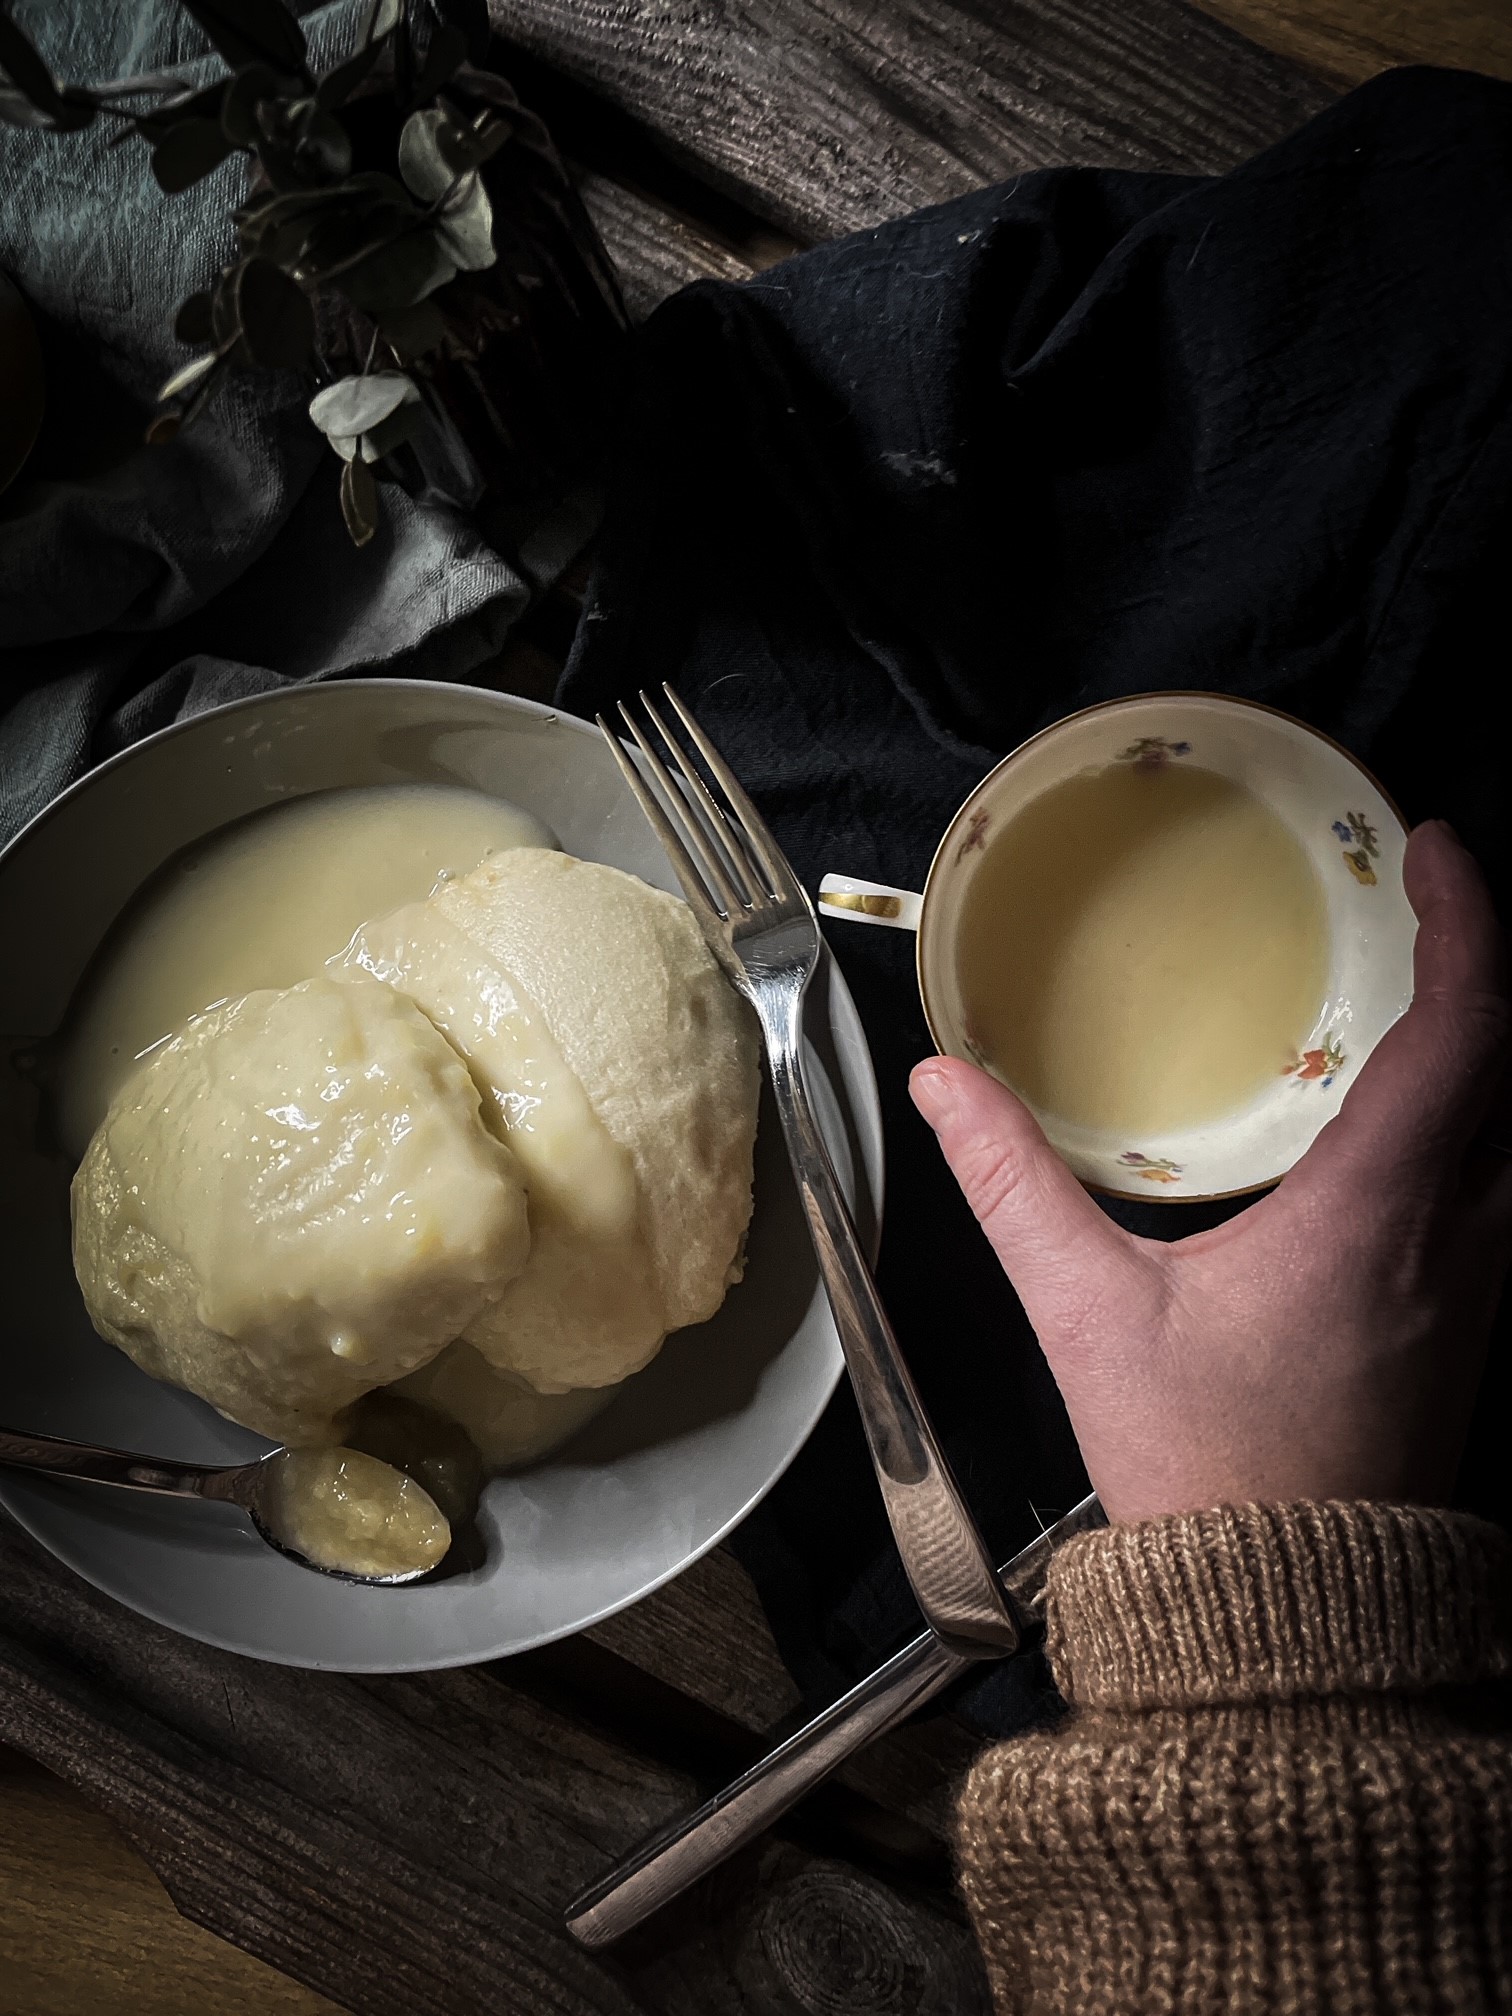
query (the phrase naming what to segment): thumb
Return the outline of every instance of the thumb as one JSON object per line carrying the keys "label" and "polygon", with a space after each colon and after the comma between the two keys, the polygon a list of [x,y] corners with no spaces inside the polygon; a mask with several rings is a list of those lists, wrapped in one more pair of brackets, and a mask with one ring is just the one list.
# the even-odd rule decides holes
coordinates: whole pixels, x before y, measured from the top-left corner
{"label": "thumb", "polygon": [[1078,1331],[1092,1307],[1132,1285],[1139,1266],[1130,1240],[1105,1216],[1054,1150],[1027,1106],[989,1074],[957,1059],[931,1058],[915,1067],[909,1083],[915,1105],[936,1134],[944,1156],[1017,1292],[1043,1344]]}

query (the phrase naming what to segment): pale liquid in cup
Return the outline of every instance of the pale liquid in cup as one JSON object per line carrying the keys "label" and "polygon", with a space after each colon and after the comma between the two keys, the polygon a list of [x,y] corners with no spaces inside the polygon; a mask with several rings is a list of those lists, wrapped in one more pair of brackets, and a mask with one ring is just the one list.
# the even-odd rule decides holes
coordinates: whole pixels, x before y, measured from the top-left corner
{"label": "pale liquid in cup", "polygon": [[1133,1140],[1210,1123],[1242,1108],[1295,1061],[1323,1006],[1329,961],[1324,893],[1299,839],[1256,795],[1234,781],[1178,760],[1151,769],[1123,762],[1075,775],[1050,788],[992,831],[963,901],[957,959],[966,1030],[984,1061],[1043,1115]]}

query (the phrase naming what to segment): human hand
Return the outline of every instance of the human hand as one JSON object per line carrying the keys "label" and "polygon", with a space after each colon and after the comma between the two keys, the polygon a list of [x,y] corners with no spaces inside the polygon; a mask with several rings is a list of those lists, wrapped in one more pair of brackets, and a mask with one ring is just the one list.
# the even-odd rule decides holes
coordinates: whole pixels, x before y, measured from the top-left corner
{"label": "human hand", "polygon": [[1021,1299],[1064,1397],[1090,1476],[1110,1519],[1131,1520],[1228,1503],[1364,1498],[1441,1504],[1452,1486],[1512,1245],[1512,1161],[1474,1145],[1502,1087],[1512,1028],[1505,945],[1479,868],[1444,823],[1417,828],[1406,849],[1403,880],[1418,919],[1414,1003],[1374,1050],[1334,1118],[1276,1190],[1224,1225],[1169,1244],[1136,1237],[1113,1225],[1070,1173],[1023,1104],[989,1075],[957,1060],[930,1059],[915,1068],[910,1089]]}

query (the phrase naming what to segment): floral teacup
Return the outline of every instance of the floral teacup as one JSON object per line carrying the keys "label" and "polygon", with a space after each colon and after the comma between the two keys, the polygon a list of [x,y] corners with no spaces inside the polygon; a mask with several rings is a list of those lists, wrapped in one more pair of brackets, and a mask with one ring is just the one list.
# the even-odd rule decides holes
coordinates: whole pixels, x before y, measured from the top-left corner
{"label": "floral teacup", "polygon": [[1272,1083],[1243,1108],[1202,1125],[1130,1141],[1035,1109],[1050,1140],[1084,1184],[1109,1194],[1161,1201],[1193,1201],[1241,1194],[1274,1184],[1300,1157],[1338,1107],[1366,1057],[1411,1000],[1414,919],[1401,883],[1406,824],[1378,784],[1345,750],[1294,718],[1250,702],[1203,692],[1133,696],[1072,715],[1031,738],[988,773],[956,813],[935,852],[922,895],[838,875],[823,878],[818,905],[824,916],[917,931],[919,986],[931,1033],[940,1053],[988,1064],[966,1029],[957,951],[965,896],[993,832],[1040,793],[1081,771],[1120,762],[1152,770],[1188,762],[1245,785],[1286,825],[1302,845],[1323,887],[1329,950],[1327,983],[1314,1025]]}

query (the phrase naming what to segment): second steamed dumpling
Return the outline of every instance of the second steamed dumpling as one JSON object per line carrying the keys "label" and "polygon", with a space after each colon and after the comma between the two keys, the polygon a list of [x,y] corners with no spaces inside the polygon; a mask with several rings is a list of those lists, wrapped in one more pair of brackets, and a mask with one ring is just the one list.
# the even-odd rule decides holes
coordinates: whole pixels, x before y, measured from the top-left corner
{"label": "second steamed dumpling", "polygon": [[709,1318],[741,1272],[749,1216],[760,1053],[754,1018],[720,973],[686,905],[618,870],[543,849],[520,849],[492,856],[476,870],[360,932],[343,959],[409,995],[467,1057],[491,1115],[518,1159],[529,1197],[531,1251],[526,1267],[464,1334],[483,1359],[546,1392],[614,1384],[650,1361],[669,1331]]}

